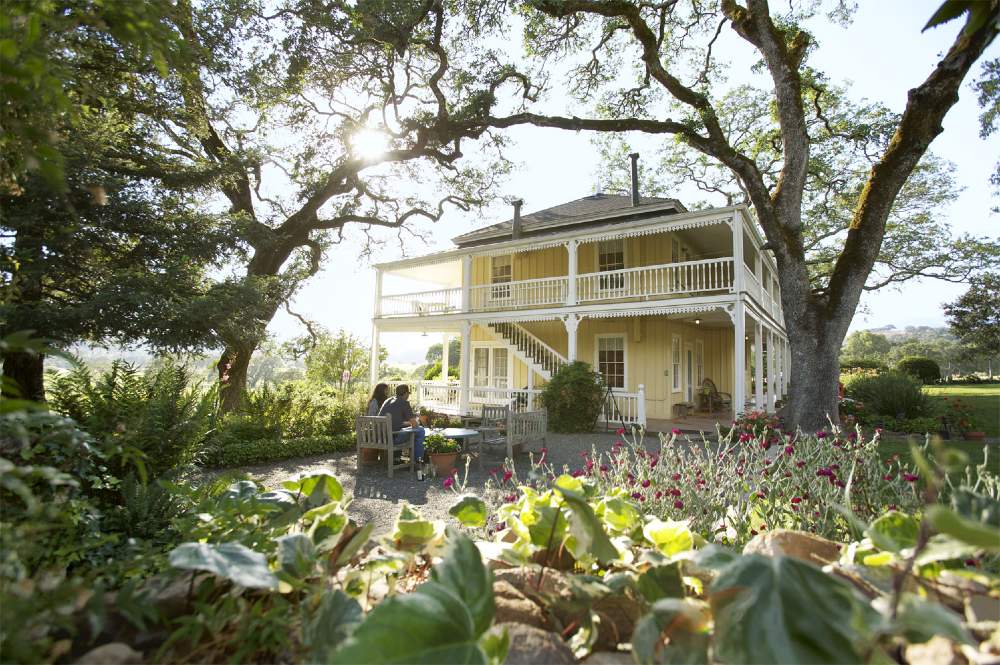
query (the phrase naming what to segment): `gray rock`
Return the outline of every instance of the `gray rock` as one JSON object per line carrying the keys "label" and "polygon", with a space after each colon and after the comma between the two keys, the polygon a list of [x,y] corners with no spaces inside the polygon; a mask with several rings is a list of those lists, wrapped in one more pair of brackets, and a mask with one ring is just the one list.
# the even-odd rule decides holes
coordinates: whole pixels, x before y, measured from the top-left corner
{"label": "gray rock", "polygon": [[490,630],[499,631],[506,629],[509,637],[510,645],[506,662],[509,665],[571,665],[576,662],[573,653],[557,634],[549,632],[521,623],[501,623],[496,625]]}
{"label": "gray rock", "polygon": [[545,630],[550,629],[549,622],[540,607],[508,582],[500,580],[493,584],[496,606],[495,623],[519,623],[533,626]]}
{"label": "gray rock", "polygon": [[803,560],[818,566],[837,561],[840,556],[840,544],[814,534],[794,530],[779,529],[772,531],[758,534],[744,547],[743,554],[759,554],[769,556],[787,556]]}
{"label": "gray rock", "polygon": [[88,652],[76,661],[76,665],[137,665],[144,662],[143,655],[126,644],[118,642],[113,642],[98,647]]}

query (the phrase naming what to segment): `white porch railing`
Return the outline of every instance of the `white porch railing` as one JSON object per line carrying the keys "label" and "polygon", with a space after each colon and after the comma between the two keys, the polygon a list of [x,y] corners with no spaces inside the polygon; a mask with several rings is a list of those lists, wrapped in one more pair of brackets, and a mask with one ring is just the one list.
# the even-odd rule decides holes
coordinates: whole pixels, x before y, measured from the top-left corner
{"label": "white porch railing", "polygon": [[548,381],[568,360],[550,346],[519,324],[512,322],[492,322],[487,325],[493,332],[512,346],[516,355],[523,361],[532,365],[532,369],[540,373]]}
{"label": "white porch railing", "polygon": [[724,258],[649,266],[584,274],[577,277],[577,295],[580,302],[609,300],[626,298],[647,297],[714,291],[730,291],[733,286],[733,260],[729,257]]}
{"label": "white porch railing", "polygon": [[490,311],[563,304],[566,300],[568,280],[565,276],[515,281],[495,284],[475,286],[470,289],[470,306],[473,311]]}
{"label": "white porch railing", "polygon": [[744,273],[744,287],[746,291],[759,302],[761,301],[762,286],[754,273],[755,272],[744,264],[742,266]]}
{"label": "white porch railing", "polygon": [[461,300],[462,292],[461,288],[453,288],[431,291],[386,295],[382,296],[379,306],[378,315],[383,316],[423,316],[456,312],[461,310]]}
{"label": "white porch railing", "polygon": [[622,424],[626,426],[635,425],[646,427],[645,397],[644,384],[639,384],[637,392],[622,392],[615,390],[608,397],[601,411],[598,421],[609,425]]}
{"label": "white porch railing", "polygon": [[541,389],[511,389],[487,387],[470,387],[469,403],[473,405],[509,405],[515,410],[531,410],[537,404]]}

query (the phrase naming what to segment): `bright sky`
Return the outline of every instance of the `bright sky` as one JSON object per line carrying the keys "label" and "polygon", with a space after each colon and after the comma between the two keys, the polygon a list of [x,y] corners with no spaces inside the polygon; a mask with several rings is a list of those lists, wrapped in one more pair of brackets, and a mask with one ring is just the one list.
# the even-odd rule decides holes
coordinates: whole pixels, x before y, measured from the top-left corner
{"label": "bright sky", "polygon": [[[810,64],[827,73],[832,81],[847,83],[854,97],[881,101],[896,112],[904,109],[907,90],[921,83],[950,44],[960,26],[958,21],[922,34],[920,30],[942,0],[863,0],[849,29],[821,23],[810,26],[821,45]],[[505,185],[502,193],[525,199],[525,214],[593,193],[597,181],[599,155],[589,136],[560,130],[523,127],[508,132],[514,143],[506,152],[522,164]],[[988,180],[1000,153],[1000,137],[978,138],[978,106],[969,78],[959,101],[946,117],[943,132],[930,147],[934,152],[957,165],[957,181],[966,188],[954,204],[941,211],[955,231],[1000,237],[1000,215],[990,214],[990,206],[996,204]],[[324,270],[304,287],[293,302],[293,309],[331,329],[343,328],[366,339],[370,336],[374,294],[374,273],[370,263],[400,258],[404,253],[396,240],[387,238],[387,244],[376,252],[370,261],[358,258],[360,244],[351,240],[329,252]],[[885,290],[866,295],[852,329],[897,325],[944,325],[941,305],[963,293],[964,286],[930,280],[907,284],[897,291]],[[438,224],[424,226],[430,243],[407,242],[404,255],[411,256],[451,247],[450,238],[471,229],[510,218],[510,211],[501,205],[479,215],[451,211]],[[441,340],[434,336],[394,334],[381,337],[389,349],[389,363],[422,362],[427,346]],[[269,329],[280,339],[303,333],[299,323],[281,311]],[[679,186],[675,194],[684,201],[704,197]],[[1000,44],[995,42],[984,58],[1000,55]],[[638,140],[639,150],[652,157],[652,147],[645,151]]]}

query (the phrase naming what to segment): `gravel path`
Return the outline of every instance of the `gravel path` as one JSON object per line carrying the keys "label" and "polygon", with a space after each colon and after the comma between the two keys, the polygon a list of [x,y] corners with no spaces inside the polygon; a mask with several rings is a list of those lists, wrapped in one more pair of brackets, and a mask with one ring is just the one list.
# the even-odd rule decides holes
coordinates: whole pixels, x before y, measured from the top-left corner
{"label": "gravel path", "polygon": [[[267,464],[231,469],[230,471],[246,474],[261,486],[270,489],[278,487],[281,481],[305,472],[330,468],[354,498],[348,513],[361,524],[371,521],[376,523],[375,534],[390,530],[398,513],[398,502],[405,500],[417,507],[426,518],[448,520],[447,511],[456,498],[455,491],[443,487],[442,478],[430,478],[421,482],[407,470],[397,470],[393,478],[389,479],[383,466],[362,466],[359,473],[356,463],[356,454],[351,452],[284,460]],[[587,434],[549,434],[547,439],[548,459],[557,470],[566,465],[571,471],[582,466],[582,453],[594,447],[599,451],[610,451],[616,437],[613,433],[600,432]],[[487,449],[482,472],[474,459],[469,467],[467,490],[481,495],[490,470],[502,464],[502,453],[500,448]],[[519,474],[526,473],[530,465],[528,453],[523,453],[516,458],[515,466]],[[658,438],[647,435],[643,445],[651,451],[659,447]],[[536,443],[530,450],[538,452],[540,446]],[[464,466],[460,466],[460,473],[464,472]]]}

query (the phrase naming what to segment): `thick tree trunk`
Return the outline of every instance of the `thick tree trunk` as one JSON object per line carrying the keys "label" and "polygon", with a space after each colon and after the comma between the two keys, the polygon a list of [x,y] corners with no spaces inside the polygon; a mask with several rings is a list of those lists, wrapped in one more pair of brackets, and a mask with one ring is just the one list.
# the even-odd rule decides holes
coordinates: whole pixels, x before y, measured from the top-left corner
{"label": "thick tree trunk", "polygon": [[806,433],[829,429],[831,420],[835,424],[839,422],[838,407],[839,357],[840,343],[828,340],[822,331],[801,331],[803,327],[792,321],[786,321],[791,357],[789,392],[785,414],[787,424],[800,428]]}
{"label": "thick tree trunk", "polygon": [[219,409],[221,413],[228,413],[237,409],[241,404],[247,384],[248,367],[253,353],[256,349],[258,343],[248,340],[244,340],[237,343],[227,345],[218,361],[219,389]]}
{"label": "thick tree trunk", "polygon": [[44,355],[20,351],[4,354],[3,363],[3,374],[5,381],[3,393],[8,397],[16,397],[40,402],[45,401],[44,374]]}

